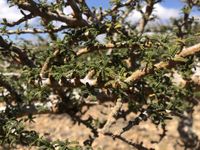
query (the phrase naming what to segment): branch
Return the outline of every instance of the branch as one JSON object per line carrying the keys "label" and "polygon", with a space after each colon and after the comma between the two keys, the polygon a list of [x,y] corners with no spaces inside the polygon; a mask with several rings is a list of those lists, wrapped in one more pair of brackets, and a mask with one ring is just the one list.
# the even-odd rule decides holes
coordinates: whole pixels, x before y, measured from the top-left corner
{"label": "branch", "polygon": [[[154,67],[152,68],[141,69],[137,70],[131,74],[128,78],[126,78],[124,82],[128,83],[135,82],[137,80],[141,79],[142,77],[151,73],[153,73],[153,71],[168,67],[172,64],[169,62],[171,61],[167,62],[162,61],[154,65]],[[195,54],[199,52],[200,52],[200,43],[196,44],[196,45],[183,49],[179,54],[175,55],[175,57],[171,60],[175,60],[181,57],[187,57]],[[83,49],[79,49],[81,50],[76,53],[79,55],[80,55],[89,51],[89,49],[85,48]],[[112,44],[108,45],[107,44],[106,48],[112,48],[115,46]],[[68,81],[72,84],[74,83],[74,79],[67,79],[67,81]],[[194,82],[196,81],[195,79]],[[81,51],[83,52],[80,52]]]}
{"label": "branch", "polygon": [[[132,74],[132,75],[128,77],[128,78],[124,81],[128,83],[133,82],[139,79],[140,79],[146,75],[152,72],[156,69],[157,70],[170,66],[170,62],[163,62],[163,61],[154,65],[155,69],[148,69],[138,70],[133,73]],[[115,122],[115,118],[114,117],[116,116],[120,109],[122,104],[120,99],[119,98],[112,112],[110,113],[106,123],[103,128],[104,129],[100,129],[99,132],[104,134],[109,133],[109,129],[111,125]],[[143,120],[145,120],[149,117],[150,113],[149,114],[148,110],[141,113],[141,114],[132,121],[129,121],[128,125],[125,127],[123,129],[120,134],[120,135],[129,130],[132,126],[137,125]],[[176,59],[182,57],[186,57],[192,55],[193,55],[198,52],[200,52],[200,43],[191,47],[184,49],[178,54],[173,58]]]}
{"label": "branch", "polygon": [[140,33],[143,33],[145,28],[145,27],[150,19],[150,17],[153,11],[154,7],[155,4],[158,3],[157,1],[153,0],[147,0],[147,4],[145,12],[144,12],[141,10],[140,12],[142,13],[142,17],[140,21],[139,20],[139,24],[138,29]]}
{"label": "branch", "polygon": [[[172,63],[171,62],[173,61],[169,61],[167,62],[162,61],[158,63],[153,66],[153,68],[148,68],[137,70],[131,74],[128,78],[126,78],[124,82],[129,83],[133,82],[140,79],[146,75],[152,73],[156,70],[158,70],[164,68],[170,67]],[[195,54],[199,52],[200,52],[200,43],[198,44],[197,44],[188,48],[183,49],[179,54],[175,55],[174,59],[172,60],[176,60],[181,57],[187,57]]]}
{"label": "branch", "polygon": [[139,116],[138,116],[132,120],[128,122],[128,125],[122,129],[122,130],[119,135],[121,136],[121,135],[133,127],[133,126],[138,125],[139,125],[140,122],[144,120],[145,121],[149,118],[151,114],[149,110],[148,109],[144,111],[139,114]]}
{"label": "branch", "polygon": [[123,7],[127,6],[131,7],[130,6],[134,8],[136,5],[137,1],[131,0],[127,0],[126,2],[122,2],[121,4],[121,2],[116,4],[116,5],[113,6],[109,12],[105,12],[103,16],[105,16],[109,14],[118,10]]}
{"label": "branch", "polygon": [[33,61],[29,59],[27,53],[19,48],[15,46],[11,46],[13,45],[7,43],[2,37],[1,35],[0,38],[0,47],[4,48],[3,49],[3,50],[13,52],[18,55],[19,58],[22,64],[27,66],[31,68],[35,67],[35,65]]}
{"label": "branch", "polygon": [[5,35],[10,34],[8,35],[15,34],[36,34],[43,33],[47,33],[51,32],[52,33],[56,33],[68,28],[68,26],[60,26],[62,27],[51,29],[52,30],[46,29],[42,29],[44,30],[34,28],[32,29],[28,29],[22,30],[24,29],[16,30],[9,30],[1,32],[1,30],[0,33],[2,33],[2,35]]}
{"label": "branch", "polygon": [[35,16],[39,16],[44,19],[48,22],[55,21],[53,20],[58,21],[66,23],[69,27],[84,27],[89,25],[86,20],[82,19],[73,18],[65,15],[64,14],[60,14],[55,12],[53,12],[47,8],[40,7],[37,3],[32,0],[22,1],[15,0],[14,3],[20,8],[24,10],[28,11]]}
{"label": "branch", "polygon": [[33,16],[30,12],[30,14],[26,15],[22,18],[15,22],[10,23],[6,22],[0,23],[9,27],[12,27],[20,24],[34,17]]}
{"label": "branch", "polygon": [[54,58],[59,54],[60,50],[58,49],[56,49],[52,56],[49,56],[45,61],[41,69],[40,74],[41,78],[43,78],[47,76],[46,71],[48,70],[49,66],[50,63],[53,58]]}
{"label": "branch", "polygon": [[88,72],[86,76],[82,79],[80,79],[80,82],[85,85],[88,84],[91,86],[93,86],[97,84],[97,79],[95,78],[96,79],[91,78],[94,76],[95,72],[96,71],[92,70]]}
{"label": "branch", "polygon": [[[112,49],[119,48],[125,48],[130,47],[128,44],[120,44],[122,43],[118,44],[108,43],[104,45],[94,46],[82,48],[79,49],[76,53],[77,56],[81,56],[83,54],[94,51],[94,50],[98,51],[96,50],[103,50],[110,49],[114,48]],[[138,45],[136,44],[135,44],[131,46],[132,47],[134,47]]]}
{"label": "branch", "polygon": [[7,91],[9,91],[11,96],[15,99],[16,99],[17,102],[21,102],[21,97],[15,89],[15,88],[10,85],[5,79],[5,78],[1,73],[0,76],[0,86],[4,87]]}
{"label": "branch", "polygon": [[83,5],[83,7],[87,8],[86,9],[84,13],[87,17],[88,19],[93,21],[95,23],[99,23],[99,22],[96,16],[91,10],[85,1],[86,0],[83,0],[79,2]]}
{"label": "branch", "polygon": [[[84,48],[80,48],[76,53],[77,56],[80,56],[86,53],[91,52],[94,50],[102,50],[114,48],[126,48],[130,46],[125,44],[123,45],[118,45],[110,43],[107,43],[109,44],[98,46],[88,47]],[[181,53],[176,55],[173,60],[175,60],[180,57],[186,57],[194,54],[200,51],[200,43],[193,46],[182,50]],[[132,73],[133,74],[124,81],[128,83],[130,82],[141,78],[146,74],[147,74],[153,71],[153,69],[154,68],[148,69],[144,68],[146,69],[138,70]],[[154,65],[155,68],[154,69],[159,69],[167,67],[172,63],[170,62],[164,62],[162,61]],[[138,46],[136,45],[132,45],[132,47]]]}
{"label": "branch", "polygon": [[111,126],[116,120],[116,118],[115,118],[118,114],[122,106],[122,101],[120,97],[118,100],[117,98],[117,101],[114,107],[109,115],[106,123],[103,128],[98,130],[98,132],[104,134],[109,133],[109,129]]}
{"label": "branch", "polygon": [[68,0],[68,4],[70,5],[73,10],[74,14],[74,17],[78,19],[82,19],[82,13],[79,8],[77,4],[74,0]]}
{"label": "branch", "polygon": [[59,13],[57,14],[64,14],[62,5],[64,4],[64,0],[56,0],[56,2],[59,6],[56,11]]}

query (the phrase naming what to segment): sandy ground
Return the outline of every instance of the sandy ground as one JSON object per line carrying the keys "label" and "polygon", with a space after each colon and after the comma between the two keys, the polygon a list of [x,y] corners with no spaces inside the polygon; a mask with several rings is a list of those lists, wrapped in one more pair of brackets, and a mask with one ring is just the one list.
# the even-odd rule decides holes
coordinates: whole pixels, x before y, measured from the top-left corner
{"label": "sandy ground", "polygon": [[[36,130],[43,136],[50,140],[54,140],[58,139],[63,140],[68,139],[81,142],[79,143],[81,144],[92,134],[89,128],[88,128],[82,124],[74,123],[70,117],[66,114],[46,114],[42,115],[37,115],[35,119],[35,123],[27,123],[27,128]],[[157,127],[149,121],[143,122],[138,126],[133,127],[133,128],[122,135],[123,138],[130,142],[138,144],[142,142],[144,147],[149,149],[162,150],[183,150],[184,148],[177,144],[178,142],[181,143],[181,142],[177,128],[179,118],[174,118],[171,120],[167,121],[167,125],[166,129],[168,130],[167,134],[160,143],[158,142],[160,138],[159,134],[161,134],[162,130],[160,126]],[[119,139],[113,139],[112,137],[103,135],[99,135],[95,140],[91,146],[96,150],[134,150],[138,148],[136,148]],[[103,106],[95,106],[90,108],[87,112],[81,119],[86,119],[91,114],[94,118],[100,118],[100,122],[106,119],[107,115],[111,110],[113,104],[107,104],[107,107]],[[111,130],[114,134],[115,133],[119,132],[122,127],[126,126],[128,120],[135,117],[135,114],[129,114],[127,117],[127,121],[123,119],[119,119],[116,123],[112,125]],[[198,136],[200,139],[200,106],[195,108],[193,130]],[[23,150],[28,148],[22,147],[24,148],[20,147],[15,149]],[[34,147],[30,149],[35,149]]]}

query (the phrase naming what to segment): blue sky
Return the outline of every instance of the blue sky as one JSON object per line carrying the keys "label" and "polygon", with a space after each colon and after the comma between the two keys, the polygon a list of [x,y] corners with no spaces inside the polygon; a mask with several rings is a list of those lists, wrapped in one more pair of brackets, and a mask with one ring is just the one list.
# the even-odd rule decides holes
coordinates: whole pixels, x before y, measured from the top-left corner
{"label": "blue sky", "polygon": [[[180,9],[183,5],[184,4],[180,1],[182,0],[163,0],[163,2],[161,2],[162,5],[166,7]],[[88,4],[91,6],[100,6],[104,8],[108,8],[109,6],[109,0],[87,0]]]}
{"label": "blue sky", "polygon": [[[184,5],[183,4],[180,0],[165,0],[162,2],[163,6],[172,8],[176,8],[179,7],[179,8]],[[91,6],[102,6],[104,8],[108,8],[109,4],[109,0],[87,0],[88,4]]]}
{"label": "blue sky", "polygon": [[[161,4],[166,7],[175,8],[179,9],[183,7],[184,5],[183,1],[182,3],[181,0],[164,0]],[[195,14],[200,14],[199,10],[196,9],[198,8],[193,8],[193,12],[197,13]]]}
{"label": "blue sky", "polygon": [[180,0],[165,0],[162,2],[163,6],[173,8],[180,8],[184,5],[183,4]]}
{"label": "blue sky", "polygon": [[[184,3],[180,0],[164,0],[160,3],[164,8],[168,9],[168,8],[172,10],[172,9],[176,9],[178,12],[184,5]],[[87,0],[87,2],[91,8],[92,7],[94,6],[96,7],[109,8],[109,0]],[[200,11],[195,8],[193,8],[192,15],[196,15],[200,16]],[[176,18],[176,15],[175,16]]]}

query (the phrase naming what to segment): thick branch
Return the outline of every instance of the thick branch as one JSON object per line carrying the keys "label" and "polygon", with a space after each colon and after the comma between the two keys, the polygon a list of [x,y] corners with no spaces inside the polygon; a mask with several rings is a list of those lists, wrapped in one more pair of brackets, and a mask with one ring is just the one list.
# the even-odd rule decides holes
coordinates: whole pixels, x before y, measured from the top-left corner
{"label": "thick branch", "polygon": [[78,19],[82,19],[82,13],[79,8],[77,4],[74,0],[68,0],[68,4],[70,5],[73,10],[74,14],[74,17]]}
{"label": "thick branch", "polygon": [[102,129],[99,129],[98,133],[99,132],[103,134],[109,133],[109,129],[114,122],[116,121],[116,117],[118,114],[122,106],[122,102],[121,98],[119,98],[116,103],[114,107],[109,115],[106,123]]}
{"label": "thick branch", "polygon": [[145,12],[144,11],[143,13],[141,9],[142,16],[142,17],[139,23],[139,27],[138,28],[140,33],[143,33],[146,25],[150,19],[150,17],[153,11],[154,7],[154,6],[157,2],[154,0],[147,0],[147,4]]}
{"label": "thick branch", "polygon": [[27,65],[27,66],[32,68],[36,66],[35,65],[32,60],[29,59],[27,53],[19,48],[15,46],[13,46],[7,43],[2,37],[1,35],[0,37],[0,47],[4,48],[3,49],[3,50],[13,52],[18,55],[18,56],[20,60],[23,65]]}
{"label": "thick branch", "polygon": [[29,0],[25,1],[24,0],[18,1],[19,0],[14,0],[15,4],[19,6],[18,7],[24,10],[26,10],[30,12],[35,16],[39,16],[44,19],[48,21],[48,22],[53,21],[60,21],[65,23],[70,27],[81,27],[88,26],[88,22],[83,19],[79,19],[70,17],[65,15],[50,11],[48,8],[44,8],[40,6],[35,2],[33,0]]}
{"label": "thick branch", "polygon": [[53,58],[54,58],[59,54],[60,50],[58,49],[56,49],[52,56],[49,56],[45,61],[40,72],[40,76],[43,78],[47,76],[46,71],[48,70],[49,66],[50,63]]}
{"label": "thick branch", "polygon": [[[170,67],[171,64],[170,61],[166,62],[162,61],[160,62],[156,64],[155,64],[153,68],[147,68],[138,70],[134,72],[126,79],[125,78],[125,82],[130,83],[140,79],[146,75],[150,73],[152,73],[156,70],[162,69],[163,68]],[[198,44],[197,44],[188,48],[183,49],[180,53],[175,56],[174,59],[175,60],[181,57],[187,57],[195,54],[199,52],[200,52],[200,43]]]}

